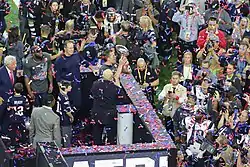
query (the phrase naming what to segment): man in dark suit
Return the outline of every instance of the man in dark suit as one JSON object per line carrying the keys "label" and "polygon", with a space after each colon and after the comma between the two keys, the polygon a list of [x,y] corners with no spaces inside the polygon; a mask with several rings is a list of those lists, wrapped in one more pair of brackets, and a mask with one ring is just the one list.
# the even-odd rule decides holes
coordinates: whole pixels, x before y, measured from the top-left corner
{"label": "man in dark suit", "polygon": [[52,107],[54,106],[55,102],[53,95],[48,95],[47,99],[43,99],[43,106],[41,107],[34,108],[31,115],[30,132],[29,130],[30,141],[33,145],[34,148],[36,148],[37,142],[50,142],[55,141],[60,148],[61,144],[61,140],[60,123],[60,119],[58,115],[53,112]]}
{"label": "man in dark suit", "polygon": [[119,94],[118,92],[121,92],[121,90],[119,78],[121,71],[122,67],[124,64],[123,60],[122,60],[118,68],[118,75],[114,76],[113,72],[109,69],[104,70],[102,78],[94,82],[91,91],[93,95],[94,102],[93,103],[93,107],[91,111],[93,121],[96,122],[94,123],[92,132],[95,146],[96,145],[100,145],[105,143],[103,143],[102,134],[103,130],[105,129],[107,134],[107,142],[112,145],[112,144],[116,144],[117,128],[117,122],[115,118],[117,118],[117,115],[116,106]]}
{"label": "man in dark suit", "polygon": [[16,79],[15,75],[16,63],[16,58],[13,56],[6,56],[4,60],[4,67],[3,65],[0,69],[0,125],[2,126],[4,116],[6,109],[6,104],[9,97],[13,94],[14,90],[14,84]]}

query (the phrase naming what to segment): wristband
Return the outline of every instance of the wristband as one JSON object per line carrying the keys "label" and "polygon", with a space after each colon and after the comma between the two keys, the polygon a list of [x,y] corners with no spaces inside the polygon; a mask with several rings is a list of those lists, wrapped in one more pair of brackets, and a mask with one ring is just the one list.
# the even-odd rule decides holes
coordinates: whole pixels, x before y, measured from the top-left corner
{"label": "wristband", "polygon": [[176,96],[176,100],[178,101],[179,100],[179,96]]}

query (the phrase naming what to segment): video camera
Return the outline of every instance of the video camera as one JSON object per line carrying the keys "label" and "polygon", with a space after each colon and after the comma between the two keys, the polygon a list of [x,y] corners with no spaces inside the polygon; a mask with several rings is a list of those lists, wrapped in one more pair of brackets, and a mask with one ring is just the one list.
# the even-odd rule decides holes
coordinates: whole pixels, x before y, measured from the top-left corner
{"label": "video camera", "polygon": [[212,48],[214,47],[214,43],[215,41],[219,41],[219,37],[212,33],[209,33],[208,36],[209,36],[209,40],[205,47],[205,49],[207,52]]}
{"label": "video camera", "polygon": [[185,10],[188,11],[190,12],[188,13],[194,13],[195,4],[191,3],[190,3],[186,5],[185,6]]}
{"label": "video camera", "polygon": [[191,11],[191,9],[192,11],[194,7],[191,5],[187,5],[189,6],[185,6],[185,10]]}
{"label": "video camera", "polygon": [[197,136],[198,140],[197,142],[201,144],[200,150],[201,149],[203,151],[205,150],[211,154],[214,154],[216,149],[212,142],[210,141],[206,138],[198,134]]}
{"label": "video camera", "polygon": [[216,89],[215,85],[212,85],[208,87],[208,93],[212,95],[214,95],[216,91]]}
{"label": "video camera", "polygon": [[221,110],[224,114],[227,110],[227,106],[223,104],[221,107]]}
{"label": "video camera", "polygon": [[208,43],[206,45],[205,50],[208,52],[212,47],[213,49],[213,45],[214,46],[212,41],[208,41]]}
{"label": "video camera", "polygon": [[223,95],[229,91],[226,89],[224,89],[224,81],[222,80],[218,80],[218,83],[212,83],[208,88],[208,93],[211,95],[215,95],[216,91],[222,96],[225,96]]}

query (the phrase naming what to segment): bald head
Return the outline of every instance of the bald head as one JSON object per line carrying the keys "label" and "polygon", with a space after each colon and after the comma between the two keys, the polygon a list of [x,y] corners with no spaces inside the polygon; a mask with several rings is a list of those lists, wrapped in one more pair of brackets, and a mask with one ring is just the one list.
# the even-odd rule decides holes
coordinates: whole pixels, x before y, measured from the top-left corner
{"label": "bald head", "polygon": [[143,58],[139,58],[137,61],[137,68],[141,71],[145,70],[146,66],[146,63],[144,59]]}
{"label": "bald head", "polygon": [[103,79],[106,80],[112,81],[113,79],[113,73],[110,69],[106,69],[105,71],[104,69],[103,75]]}

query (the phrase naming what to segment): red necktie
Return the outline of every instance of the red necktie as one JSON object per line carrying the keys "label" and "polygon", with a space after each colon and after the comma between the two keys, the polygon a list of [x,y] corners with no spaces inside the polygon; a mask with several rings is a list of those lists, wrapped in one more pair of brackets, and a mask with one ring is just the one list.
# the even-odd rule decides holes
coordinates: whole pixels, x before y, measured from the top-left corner
{"label": "red necktie", "polygon": [[13,86],[14,82],[14,76],[12,71],[10,71],[10,80]]}

